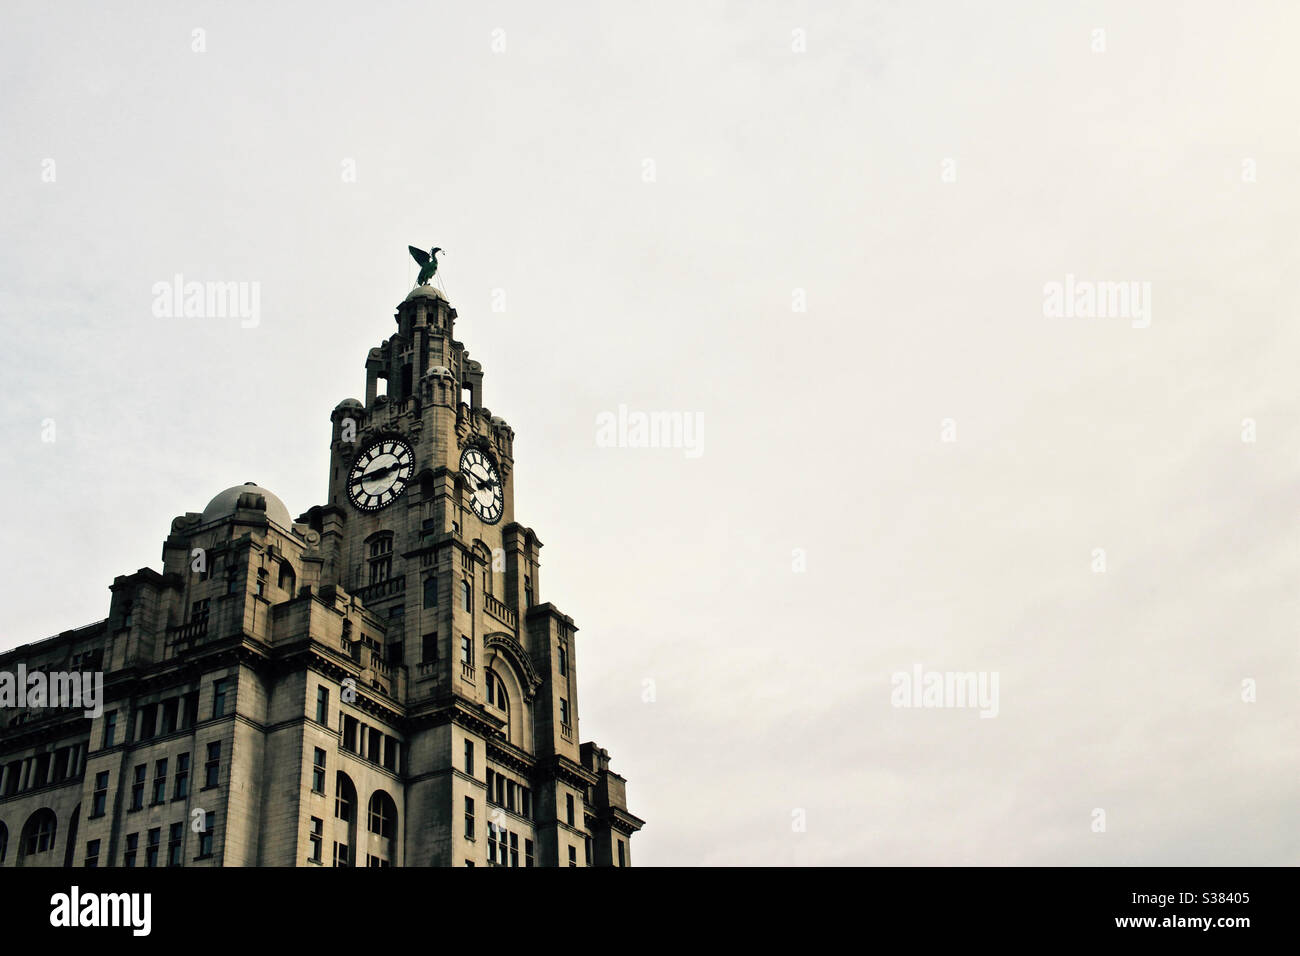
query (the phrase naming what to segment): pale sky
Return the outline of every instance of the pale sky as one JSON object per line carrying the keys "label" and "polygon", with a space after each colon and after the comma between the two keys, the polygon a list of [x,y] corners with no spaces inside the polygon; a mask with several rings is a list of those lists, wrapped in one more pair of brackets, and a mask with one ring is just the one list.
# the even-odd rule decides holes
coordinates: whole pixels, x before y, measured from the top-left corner
{"label": "pale sky", "polygon": [[[607,747],[646,828],[632,844],[636,864],[1297,864],[1300,747],[1296,514],[1300,504],[1300,387],[1296,383],[1300,174],[1300,9],[1290,3],[613,3],[7,4],[0,17],[1,437],[9,453],[0,491],[9,504],[0,570],[4,649],[104,618],[113,576],[159,563],[170,521],[230,485],[256,480],[300,513],[325,498],[330,409],[364,394],[364,361],[416,277],[407,244],[446,249],[440,270],[464,343],[485,368],[484,403],[516,429],[516,516],[544,540],[542,596],[577,620],[581,736]],[[999,712],[891,707],[891,674],[923,669],[998,674]],[[152,287],[179,274],[190,280],[259,283],[260,319],[155,317]],[[596,416],[620,407],[689,414],[704,424],[702,450],[597,447]],[[1150,320],[1046,317],[1044,285],[1073,281],[1150,283]]]}

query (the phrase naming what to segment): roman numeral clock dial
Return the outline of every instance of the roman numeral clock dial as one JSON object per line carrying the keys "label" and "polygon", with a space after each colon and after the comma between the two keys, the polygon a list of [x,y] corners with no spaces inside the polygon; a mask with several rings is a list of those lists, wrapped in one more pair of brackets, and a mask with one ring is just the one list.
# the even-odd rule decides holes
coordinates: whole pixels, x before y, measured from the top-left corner
{"label": "roman numeral clock dial", "polygon": [[414,472],[414,456],[411,447],[403,440],[392,438],[384,438],[371,443],[356,458],[350,472],[347,490],[353,505],[362,511],[377,511],[389,505],[403,493]]}
{"label": "roman numeral clock dial", "polygon": [[470,502],[471,508],[480,519],[489,524],[495,524],[502,518],[504,502],[502,482],[498,469],[490,457],[478,448],[467,448],[462,455],[460,469],[467,482],[471,493]]}

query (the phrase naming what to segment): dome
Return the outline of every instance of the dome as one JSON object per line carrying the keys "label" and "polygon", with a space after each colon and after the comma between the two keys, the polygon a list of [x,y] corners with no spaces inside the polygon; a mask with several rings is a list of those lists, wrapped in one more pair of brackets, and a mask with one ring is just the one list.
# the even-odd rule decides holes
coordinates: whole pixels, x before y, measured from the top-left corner
{"label": "dome", "polygon": [[406,298],[406,302],[420,298],[428,298],[439,299],[446,301],[445,295],[438,289],[430,285],[416,285]]}
{"label": "dome", "polygon": [[275,494],[253,482],[248,482],[242,485],[229,488],[216,495],[208,504],[202,513],[201,522],[206,523],[233,515],[238,508],[244,508],[265,511],[269,520],[285,529],[292,529],[292,520],[286,506]]}

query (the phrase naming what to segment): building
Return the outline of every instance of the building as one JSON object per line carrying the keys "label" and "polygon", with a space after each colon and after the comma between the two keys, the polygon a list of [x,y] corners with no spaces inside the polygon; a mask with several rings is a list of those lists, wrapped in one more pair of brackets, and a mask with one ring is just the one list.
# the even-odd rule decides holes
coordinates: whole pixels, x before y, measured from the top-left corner
{"label": "building", "polygon": [[365,401],[346,399],[333,410],[327,500],[293,520],[279,497],[252,483],[223,490],[202,511],[175,518],[163,546],[162,570],[144,569],[113,580],[108,619],[0,655],[0,674],[103,674],[102,713],[89,718],[84,707],[0,706],[0,866],[332,866],[625,866],[631,864],[631,837],[644,823],[627,810],[624,779],[610,769],[608,752],[579,738],[577,629],[572,619],[543,599],[539,537],[514,519],[512,429],[483,405],[483,369],[454,337],[456,312],[438,290],[419,285],[397,309],[397,331],[367,356]]}

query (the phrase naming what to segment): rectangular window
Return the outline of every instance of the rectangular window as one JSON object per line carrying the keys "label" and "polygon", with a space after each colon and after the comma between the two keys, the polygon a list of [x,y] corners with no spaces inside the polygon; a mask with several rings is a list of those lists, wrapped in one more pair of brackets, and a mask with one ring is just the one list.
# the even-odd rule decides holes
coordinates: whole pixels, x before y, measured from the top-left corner
{"label": "rectangular window", "polygon": [[336,842],[333,845],[333,861],[332,865],[335,867],[347,867],[350,865],[349,860],[349,845]]}
{"label": "rectangular window", "polygon": [[524,817],[531,819],[532,810],[531,803],[531,790],[527,787],[521,787],[521,812]]}
{"label": "rectangular window", "polygon": [[130,810],[138,810],[142,808],[147,767],[145,764],[135,766],[131,793]]}
{"label": "rectangular window", "polygon": [[157,704],[151,704],[143,706],[139,713],[139,724],[137,740],[149,740],[155,736],[157,717]]}
{"label": "rectangular window", "polygon": [[109,771],[97,772],[95,779],[95,783],[92,797],[91,818],[102,817],[106,812],[106,800],[109,781]]}
{"label": "rectangular window", "polygon": [[495,773],[490,767],[486,771],[486,788],[487,800],[489,804],[494,803],[494,785]]}
{"label": "rectangular window", "polygon": [[512,831],[509,835],[510,847],[510,866],[516,868],[519,866],[519,857],[518,834]]}
{"label": "rectangular window", "polygon": [[461,663],[471,665],[473,664],[473,645],[470,637],[466,635],[461,635]]}
{"label": "rectangular window", "polygon": [[88,868],[97,868],[100,849],[100,840],[96,839],[87,842],[85,863],[83,864]]}
{"label": "rectangular window", "polygon": [[366,757],[372,762],[378,764],[381,758],[383,734],[378,728],[370,728],[368,734]]}
{"label": "rectangular window", "polygon": [[437,661],[437,633],[423,634],[421,646],[421,663],[433,663]]}
{"label": "rectangular window", "polygon": [[590,836],[584,836],[584,861],[587,866],[591,866],[592,862],[592,844]]}
{"label": "rectangular window", "polygon": [[207,759],[205,765],[205,789],[217,787],[220,767],[221,744],[218,740],[207,744]]}
{"label": "rectangular window", "polygon": [[312,793],[323,794],[325,791],[326,761],[326,752],[320,748],[314,748],[314,756],[312,780]]}
{"label": "rectangular window", "polygon": [[423,607],[427,609],[436,607],[438,603],[438,595],[437,578],[434,576],[430,576],[424,579],[423,586]]}
{"label": "rectangular window", "polygon": [[623,840],[617,840],[618,866],[622,867],[626,866],[625,857],[625,848]]}
{"label": "rectangular window", "polygon": [[310,817],[310,834],[309,838],[311,847],[311,854],[309,858],[309,862],[321,863],[323,850],[323,822],[322,818]]}
{"label": "rectangular window", "polygon": [[576,847],[572,845],[568,845],[568,863],[569,867],[577,867],[576,852]]}
{"label": "rectangular window", "polygon": [[384,735],[384,749],[383,766],[387,769],[395,773],[397,770],[397,763],[399,751],[399,743],[396,739],[388,735]]}
{"label": "rectangular window", "polygon": [[343,732],[343,746],[345,750],[353,753],[357,753],[357,732],[358,722],[356,718],[340,714]]}
{"label": "rectangular window", "polygon": [[117,721],[117,713],[115,710],[106,713],[104,716],[103,747],[108,748],[114,746]]}
{"label": "rectangular window", "polygon": [[464,757],[465,767],[465,772],[472,776],[474,772],[474,747],[473,742],[468,739],[464,741],[464,747],[465,753]]}
{"label": "rectangular window", "polygon": [[147,836],[146,857],[146,867],[152,868],[158,866],[158,859],[161,840],[161,827],[156,827],[148,830]]}
{"label": "rectangular window", "polygon": [[534,849],[533,841],[529,839],[525,839],[525,868],[532,868],[534,865]]}
{"label": "rectangular window", "polygon": [[156,760],[151,805],[156,805],[165,802],[166,796],[166,782],[168,763],[167,758]]}
{"label": "rectangular window", "polygon": [[506,779],[499,774],[495,777],[495,803],[499,806],[505,806],[505,789]]}
{"label": "rectangular window", "polygon": [[327,720],[329,700],[329,690],[323,686],[318,686],[316,702],[316,722],[323,725],[328,726],[328,720]]}
{"label": "rectangular window", "polygon": [[169,829],[168,852],[168,867],[182,866],[182,849],[184,826],[183,822],[177,822],[170,825]]}
{"label": "rectangular window", "polygon": [[183,799],[188,796],[188,784],[190,755],[186,753],[178,756],[174,787],[173,800]]}
{"label": "rectangular window", "polygon": [[138,833],[133,833],[126,836],[126,845],[123,857],[123,866],[127,868],[134,868],[136,865],[136,860],[138,841]]}
{"label": "rectangular window", "polygon": [[203,830],[199,834],[199,851],[198,858],[210,858],[213,854],[215,831],[215,813],[210,811],[205,814]]}
{"label": "rectangular window", "polygon": [[575,826],[575,804],[573,794],[566,794],[566,821],[569,826]]}
{"label": "rectangular window", "polygon": [[214,681],[213,686],[213,711],[212,715],[214,719],[224,716],[226,709],[227,696],[230,683],[229,678],[221,678]]}
{"label": "rectangular window", "polygon": [[497,847],[498,843],[497,836],[497,826],[493,823],[489,822],[487,826],[488,832],[488,857],[489,865],[496,865],[497,861]]}
{"label": "rectangular window", "polygon": [[474,803],[473,799],[469,797],[464,797],[465,815],[465,829],[464,833],[466,838],[473,839],[475,830],[474,823]]}
{"label": "rectangular window", "polygon": [[511,780],[507,780],[506,789],[506,808],[512,812],[515,812],[516,796],[516,786],[515,782]]}
{"label": "rectangular window", "polygon": [[161,711],[162,717],[162,723],[161,734],[166,735],[172,733],[177,729],[178,721],[180,698],[174,698],[163,702]]}
{"label": "rectangular window", "polygon": [[530,577],[526,576],[525,581],[524,593],[525,599],[525,608],[527,609],[533,607],[533,589]]}
{"label": "rectangular window", "polygon": [[567,728],[570,724],[569,705],[567,699],[560,698],[559,702],[560,706],[560,714],[561,724]]}

